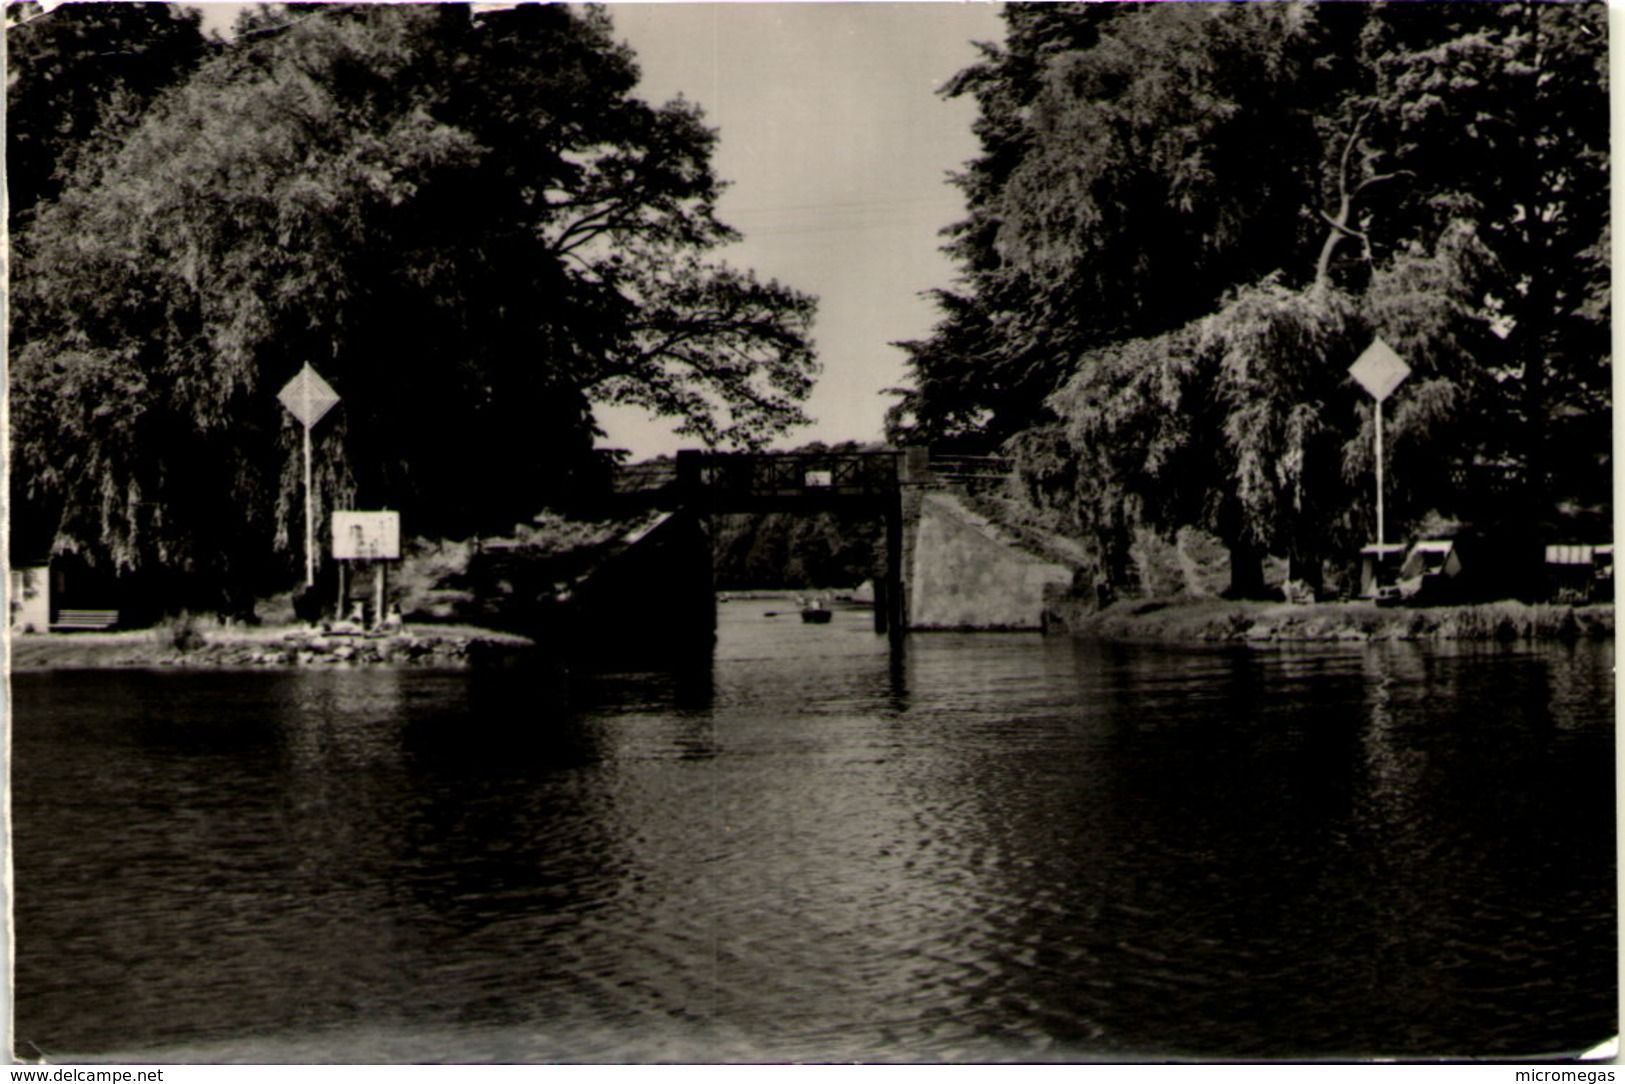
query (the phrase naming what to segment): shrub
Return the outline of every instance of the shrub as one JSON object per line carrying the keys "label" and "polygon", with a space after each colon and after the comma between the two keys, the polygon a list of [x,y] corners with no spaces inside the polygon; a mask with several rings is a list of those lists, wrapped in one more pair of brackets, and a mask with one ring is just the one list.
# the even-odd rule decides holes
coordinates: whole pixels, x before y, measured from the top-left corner
{"label": "shrub", "polygon": [[184,654],[204,646],[207,642],[207,637],[190,611],[164,618],[154,629],[157,643],[162,647]]}

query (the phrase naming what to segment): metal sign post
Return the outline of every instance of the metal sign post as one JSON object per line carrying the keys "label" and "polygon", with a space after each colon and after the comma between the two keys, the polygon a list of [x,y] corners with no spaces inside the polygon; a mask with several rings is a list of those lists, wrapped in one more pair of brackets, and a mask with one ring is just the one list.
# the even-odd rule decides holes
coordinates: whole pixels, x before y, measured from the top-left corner
{"label": "metal sign post", "polygon": [[1383,413],[1382,400],[1375,400],[1375,438],[1376,524],[1376,542],[1380,546],[1385,544],[1384,503],[1384,480]]}
{"label": "metal sign post", "polygon": [[306,552],[306,587],[313,586],[315,561],[312,428],[339,400],[339,396],[307,362],[298,374],[279,392],[279,400],[303,426],[305,520]]}
{"label": "metal sign post", "polygon": [[1373,398],[1375,405],[1376,541],[1379,547],[1385,544],[1384,504],[1384,490],[1383,403],[1406,378],[1412,370],[1397,353],[1380,338],[1376,338],[1349,369],[1349,373]]}

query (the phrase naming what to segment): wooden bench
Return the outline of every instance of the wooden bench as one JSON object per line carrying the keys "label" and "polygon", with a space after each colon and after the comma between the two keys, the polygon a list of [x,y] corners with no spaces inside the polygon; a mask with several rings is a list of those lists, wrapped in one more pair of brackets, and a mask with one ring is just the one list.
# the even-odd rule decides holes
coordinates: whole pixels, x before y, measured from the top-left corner
{"label": "wooden bench", "polygon": [[115,627],[120,619],[118,610],[64,609],[59,611],[56,620],[50,625],[51,631],[70,631],[103,630]]}

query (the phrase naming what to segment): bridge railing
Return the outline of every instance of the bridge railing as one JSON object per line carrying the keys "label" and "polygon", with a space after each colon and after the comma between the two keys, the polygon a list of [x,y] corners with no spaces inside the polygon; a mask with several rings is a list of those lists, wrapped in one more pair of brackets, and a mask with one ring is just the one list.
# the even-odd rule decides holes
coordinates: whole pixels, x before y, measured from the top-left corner
{"label": "bridge railing", "polygon": [[883,496],[897,493],[900,484],[943,483],[984,490],[994,488],[1014,475],[1014,460],[1007,457],[929,453],[924,447],[899,450],[854,452],[722,453],[683,450],[677,454],[674,474],[675,490],[691,499],[701,494],[737,500],[764,498]]}
{"label": "bridge railing", "polygon": [[943,482],[981,489],[991,488],[1011,477],[1014,472],[1014,460],[1006,457],[934,454],[930,455],[929,466],[932,475]]}
{"label": "bridge railing", "polygon": [[704,492],[739,499],[831,495],[881,495],[897,492],[900,452],[750,454],[746,453],[678,453],[678,484],[689,493]]}

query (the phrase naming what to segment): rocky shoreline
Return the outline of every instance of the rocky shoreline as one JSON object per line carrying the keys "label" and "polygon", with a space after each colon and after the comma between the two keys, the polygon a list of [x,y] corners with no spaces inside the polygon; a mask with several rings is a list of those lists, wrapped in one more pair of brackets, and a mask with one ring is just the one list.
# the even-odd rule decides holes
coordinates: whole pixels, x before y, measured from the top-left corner
{"label": "rocky shoreline", "polygon": [[1610,603],[1579,606],[1502,601],[1470,605],[1419,607],[1380,607],[1369,601],[1296,604],[1185,598],[1121,601],[1094,612],[1057,607],[1051,615],[1051,630],[1103,639],[1255,643],[1425,641],[1513,642],[1612,638],[1614,631],[1614,608]]}
{"label": "rocky shoreline", "polygon": [[307,628],[220,628],[203,630],[184,637],[165,629],[102,633],[13,634],[9,642],[9,664],[12,671],[141,667],[240,668],[306,668],[413,667],[459,669],[520,654],[535,645],[524,637],[464,626],[409,626],[383,634],[334,632]]}
{"label": "rocky shoreline", "polygon": [[[1511,601],[1464,606],[1382,608],[1366,601],[1306,605],[1183,598],[1121,601],[1096,612],[1059,605],[1050,610],[1048,632],[1125,641],[1276,643],[1352,643],[1398,641],[1565,641],[1606,639],[1614,636],[1614,608],[1610,603],[1581,606],[1535,605]],[[177,635],[174,629],[11,635],[7,661],[12,672],[70,669],[143,668],[310,668],[409,667],[455,669],[510,661],[537,647],[524,637],[471,626],[411,625],[386,633],[359,633],[298,627],[215,627]]]}

